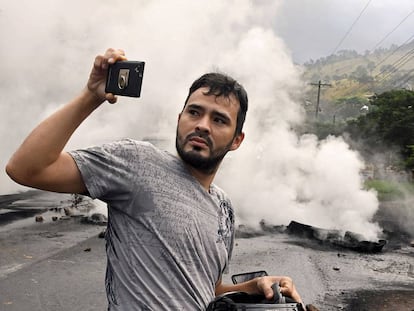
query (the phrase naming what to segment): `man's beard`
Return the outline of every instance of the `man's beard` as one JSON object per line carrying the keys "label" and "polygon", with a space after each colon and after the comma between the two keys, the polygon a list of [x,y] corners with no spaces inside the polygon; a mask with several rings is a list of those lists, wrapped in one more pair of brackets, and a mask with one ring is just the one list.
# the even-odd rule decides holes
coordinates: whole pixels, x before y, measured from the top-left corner
{"label": "man's beard", "polygon": [[[181,145],[179,141],[179,136],[177,130],[176,141],[176,148],[179,155],[184,162],[194,168],[206,174],[211,174],[215,172],[223,159],[227,153],[229,151],[233,141],[230,141],[230,143],[224,147],[212,153],[212,143],[209,137],[205,136],[200,133],[193,133],[187,136],[184,140],[180,137]],[[210,151],[210,155],[207,157],[200,155],[199,150],[195,149],[185,152],[183,146],[193,137],[199,137],[203,138],[206,142]]]}

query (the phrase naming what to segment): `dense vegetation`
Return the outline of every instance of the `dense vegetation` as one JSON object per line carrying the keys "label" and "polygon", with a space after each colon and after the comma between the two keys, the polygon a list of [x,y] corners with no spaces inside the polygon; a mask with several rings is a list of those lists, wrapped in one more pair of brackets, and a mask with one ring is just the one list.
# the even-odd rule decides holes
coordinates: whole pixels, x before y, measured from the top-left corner
{"label": "dense vegetation", "polygon": [[414,92],[409,90],[394,90],[383,93],[372,98],[370,105],[371,111],[352,120],[349,120],[343,130],[350,134],[353,140],[363,141],[366,149],[381,151],[384,147],[393,149],[400,153],[402,161],[399,167],[414,170]]}

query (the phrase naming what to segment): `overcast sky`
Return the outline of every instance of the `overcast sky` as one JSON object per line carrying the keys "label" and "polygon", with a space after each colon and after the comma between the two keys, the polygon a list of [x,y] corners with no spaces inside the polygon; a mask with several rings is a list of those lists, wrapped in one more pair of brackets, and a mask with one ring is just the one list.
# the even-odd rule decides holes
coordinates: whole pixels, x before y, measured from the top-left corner
{"label": "overcast sky", "polygon": [[[346,49],[354,49],[363,54],[366,50],[371,50],[384,39],[380,46],[388,47],[392,44],[401,44],[414,35],[414,0],[299,0],[286,0],[281,3],[274,26],[277,32],[284,40],[291,51],[295,62],[302,63],[312,59],[317,59],[331,54],[345,36],[342,43],[337,50]],[[349,34],[345,37],[349,30]]]}

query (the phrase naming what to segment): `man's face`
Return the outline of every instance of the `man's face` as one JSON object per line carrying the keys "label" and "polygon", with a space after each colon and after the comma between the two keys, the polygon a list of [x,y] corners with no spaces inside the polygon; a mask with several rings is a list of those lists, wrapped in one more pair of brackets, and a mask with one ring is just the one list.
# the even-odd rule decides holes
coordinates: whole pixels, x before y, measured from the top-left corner
{"label": "man's face", "polygon": [[237,149],[241,143],[244,137],[243,133],[235,135],[238,111],[240,106],[239,102],[233,94],[228,97],[217,97],[213,95],[207,96],[203,94],[210,90],[204,86],[192,93],[188,99],[187,103],[180,115],[178,120],[177,131],[176,146],[178,153],[185,163],[205,173],[211,173],[215,172],[218,166],[228,151]]}

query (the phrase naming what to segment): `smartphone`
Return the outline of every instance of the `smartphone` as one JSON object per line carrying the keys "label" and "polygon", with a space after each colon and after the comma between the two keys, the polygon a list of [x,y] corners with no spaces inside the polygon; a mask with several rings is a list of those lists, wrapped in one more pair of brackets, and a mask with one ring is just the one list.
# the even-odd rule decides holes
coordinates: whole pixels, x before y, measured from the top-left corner
{"label": "smartphone", "polygon": [[249,272],[232,275],[231,279],[232,279],[233,284],[243,283],[244,282],[248,281],[257,277],[267,276],[268,275],[266,271],[262,270],[259,271]]}
{"label": "smartphone", "polygon": [[108,67],[107,77],[105,91],[107,93],[111,93],[115,95],[123,96],[136,97],[140,97],[144,71],[145,62],[139,61],[118,61]]}

